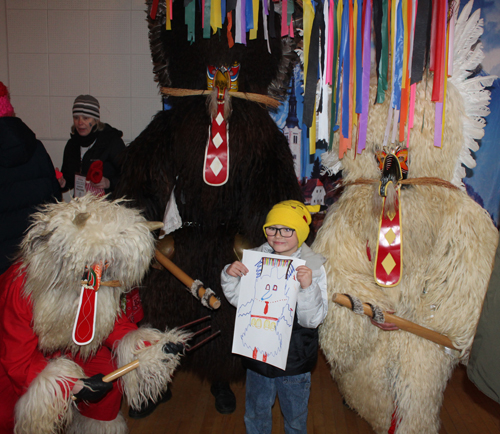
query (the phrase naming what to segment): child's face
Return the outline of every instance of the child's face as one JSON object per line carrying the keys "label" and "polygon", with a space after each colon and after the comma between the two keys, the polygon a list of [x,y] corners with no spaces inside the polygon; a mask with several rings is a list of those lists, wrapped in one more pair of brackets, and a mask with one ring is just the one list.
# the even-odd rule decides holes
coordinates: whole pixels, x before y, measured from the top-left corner
{"label": "child's face", "polygon": [[[293,235],[289,238],[283,237],[280,233],[280,231],[276,231],[276,235],[271,235],[267,234],[267,239],[269,244],[274,250],[278,254],[289,256],[298,250],[298,239],[296,231],[293,231]],[[282,225],[273,225],[272,228],[278,228],[276,229],[286,228],[291,229],[286,226]]]}

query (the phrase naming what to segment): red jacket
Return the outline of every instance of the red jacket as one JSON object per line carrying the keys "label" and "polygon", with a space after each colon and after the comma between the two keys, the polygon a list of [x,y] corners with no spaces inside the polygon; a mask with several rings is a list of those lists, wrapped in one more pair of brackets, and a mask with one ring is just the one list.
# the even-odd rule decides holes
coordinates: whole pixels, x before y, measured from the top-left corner
{"label": "red jacket", "polygon": [[[25,274],[19,275],[20,263],[11,266],[4,274],[0,275],[0,424],[0,433],[12,432],[14,407],[20,396],[24,394],[26,390],[34,379],[46,366],[50,358],[60,357],[60,353],[55,353],[45,357],[38,348],[38,338],[32,329],[33,316],[31,299],[22,295]],[[124,315],[117,317],[113,331],[102,344],[110,349],[129,332],[138,328]],[[71,358],[71,354],[66,356]]]}

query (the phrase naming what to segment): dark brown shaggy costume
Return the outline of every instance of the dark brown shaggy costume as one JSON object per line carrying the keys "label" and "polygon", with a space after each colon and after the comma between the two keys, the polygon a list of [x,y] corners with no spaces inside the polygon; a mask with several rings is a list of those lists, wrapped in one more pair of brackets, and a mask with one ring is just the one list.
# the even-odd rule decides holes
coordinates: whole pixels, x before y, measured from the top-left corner
{"label": "dark brown shaggy costume", "polygon": [[[234,261],[233,245],[236,234],[241,234],[254,246],[265,241],[262,229],[266,214],[275,203],[288,199],[303,199],[294,171],[293,160],[287,141],[272,119],[267,109],[254,102],[232,98],[232,113],[229,119],[229,181],[217,188],[203,182],[203,163],[210,122],[205,96],[184,97],[168,97],[172,108],[158,113],[149,125],[127,148],[121,182],[115,192],[115,196],[132,198],[134,205],[143,209],[148,220],[162,220],[171,191],[175,186],[175,197],[184,226],[173,233],[175,244],[175,254],[172,260],[189,275],[214,291],[223,303],[218,310],[211,312],[192,296],[169,271],[152,269],[143,283],[146,288],[141,294],[147,323],[159,328],[178,326],[211,313],[213,330],[222,330],[221,335],[186,359],[183,365],[210,381],[232,381],[242,378],[243,370],[239,359],[231,354],[235,309],[226,300],[220,287],[220,273],[225,265]],[[150,41],[157,78],[161,86],[189,89],[206,89],[206,65],[232,65],[234,61],[240,61],[239,91],[264,94],[272,93],[269,88],[282,89],[278,75],[287,82],[288,76],[277,71],[288,70],[289,59],[283,63],[283,57],[293,57],[293,42],[284,49],[281,37],[271,39],[272,54],[268,53],[260,22],[259,39],[248,42],[247,47],[237,44],[229,50],[224,30],[203,40],[197,10],[196,42],[191,45],[187,42],[182,2],[174,2],[172,31],[166,31],[164,21],[164,3],[160,2],[157,19],[153,21],[149,17]]]}

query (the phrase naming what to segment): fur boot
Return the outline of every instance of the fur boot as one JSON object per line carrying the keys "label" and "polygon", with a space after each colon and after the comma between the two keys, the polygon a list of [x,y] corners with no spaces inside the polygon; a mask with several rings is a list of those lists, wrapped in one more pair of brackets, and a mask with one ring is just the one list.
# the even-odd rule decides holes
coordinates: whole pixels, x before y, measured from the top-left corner
{"label": "fur boot", "polygon": [[116,418],[111,421],[101,421],[89,418],[82,415],[76,411],[74,416],[73,423],[68,428],[66,432],[68,434],[126,434],[129,432],[126,421],[121,412],[119,412]]}

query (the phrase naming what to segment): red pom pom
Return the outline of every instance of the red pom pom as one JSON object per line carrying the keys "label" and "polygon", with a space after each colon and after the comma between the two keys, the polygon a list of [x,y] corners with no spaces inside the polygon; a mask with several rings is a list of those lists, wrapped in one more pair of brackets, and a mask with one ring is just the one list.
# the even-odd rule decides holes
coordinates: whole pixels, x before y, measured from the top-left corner
{"label": "red pom pom", "polygon": [[6,86],[1,82],[0,83],[0,97],[4,96],[8,96],[8,90]]}
{"label": "red pom pom", "polygon": [[100,160],[95,160],[91,165],[87,173],[86,180],[89,181],[93,182],[95,184],[99,183],[102,179],[103,175],[103,162]]}

